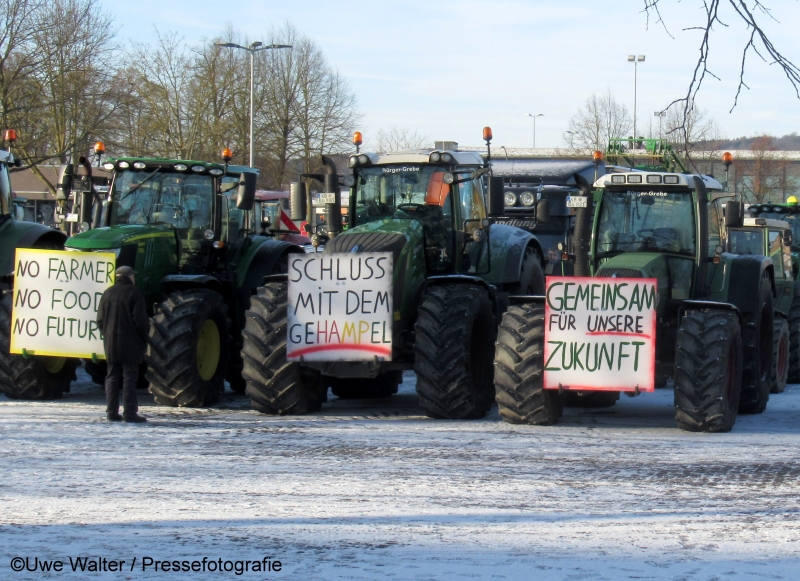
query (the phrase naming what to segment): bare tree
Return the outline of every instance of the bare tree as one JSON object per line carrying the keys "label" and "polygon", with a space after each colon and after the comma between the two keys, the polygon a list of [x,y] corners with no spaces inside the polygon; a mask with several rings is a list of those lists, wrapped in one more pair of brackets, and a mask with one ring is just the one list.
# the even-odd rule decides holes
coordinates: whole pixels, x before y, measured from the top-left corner
{"label": "bare tree", "polygon": [[786,185],[786,178],[788,162],[778,153],[770,135],[763,135],[754,139],[751,148],[751,159],[738,160],[734,162],[740,190],[746,200],[752,203],[775,202],[783,202]]}
{"label": "bare tree", "polygon": [[698,162],[703,161],[717,149],[717,142],[722,138],[720,128],[714,119],[710,117],[707,111],[696,108],[693,103],[687,115],[682,107],[674,105],[668,109],[663,124],[664,134],[675,152],[685,160],[687,167],[692,166],[696,172],[701,170],[696,166]]}
{"label": "bare tree", "polygon": [[376,133],[377,149],[378,152],[384,152],[415,149],[422,149],[426,147],[430,147],[432,143],[428,137],[421,134],[411,127],[393,127],[388,130],[381,129]]}
{"label": "bare tree", "polygon": [[[709,57],[711,50],[712,39],[715,26],[727,28],[728,17],[742,21],[746,26],[748,32],[742,47],[738,86],[731,109],[736,107],[742,88],[749,89],[745,81],[747,57],[752,52],[763,61],[777,66],[784,74],[800,100],[800,68],[787,58],[783,54],[771,41],[764,30],[761,23],[765,20],[778,21],[766,3],[760,0],[753,0],[749,3],[745,0],[702,0],[698,5],[702,10],[702,20],[695,25],[684,27],[683,31],[698,31],[701,36],[699,54],[689,86],[685,96],[675,99],[668,107],[678,103],[683,107],[684,125],[688,120],[692,107],[706,75],[719,79],[709,68]],[[661,13],[666,0],[644,0],[644,11],[647,16],[649,26],[651,18],[672,36]]]}
{"label": "bare tree", "polygon": [[608,144],[610,139],[624,137],[632,128],[632,119],[626,106],[618,101],[608,89],[606,93],[599,95],[593,93],[587,100],[583,108],[570,118],[568,127],[571,134],[564,133],[564,140],[571,145],[579,148],[596,149],[604,150]]}

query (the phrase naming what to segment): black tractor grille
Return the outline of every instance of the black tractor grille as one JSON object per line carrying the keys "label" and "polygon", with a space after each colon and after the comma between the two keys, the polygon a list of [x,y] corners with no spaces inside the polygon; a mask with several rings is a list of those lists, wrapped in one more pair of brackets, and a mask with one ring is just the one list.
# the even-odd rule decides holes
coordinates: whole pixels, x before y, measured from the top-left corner
{"label": "black tractor grille", "polygon": [[359,234],[341,235],[336,237],[326,244],[324,253],[339,252],[337,253],[352,252],[392,252],[395,264],[399,258],[400,253],[406,243],[406,239],[405,235],[398,233],[357,233]]}
{"label": "black tractor grille", "polygon": [[625,268],[601,268],[595,276],[600,277],[634,278],[642,278],[643,276],[641,271],[635,269]]}

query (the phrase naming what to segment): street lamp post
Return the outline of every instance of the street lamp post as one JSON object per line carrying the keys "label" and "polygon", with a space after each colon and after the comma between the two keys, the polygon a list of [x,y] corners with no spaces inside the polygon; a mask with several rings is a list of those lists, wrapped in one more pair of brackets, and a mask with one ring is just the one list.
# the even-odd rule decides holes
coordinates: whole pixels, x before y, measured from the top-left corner
{"label": "street lamp post", "polygon": [[665,115],[666,115],[666,111],[662,111],[658,112],[654,112],[654,116],[658,117],[659,119],[659,138],[662,138],[662,132],[663,134],[662,125],[662,120]]}
{"label": "street lamp post", "polygon": [[636,131],[637,113],[637,74],[638,62],[645,62],[645,55],[628,55],[628,61],[634,63],[634,104],[633,133],[634,143],[638,136]]}
{"label": "street lamp post", "polygon": [[250,53],[250,112],[249,135],[249,167],[255,167],[254,160],[254,59],[256,51],[275,49],[292,48],[292,45],[281,45],[277,44],[265,45],[262,42],[256,41],[246,47],[233,43],[215,43],[216,47],[235,48],[244,50]]}
{"label": "street lamp post", "polygon": [[535,149],[536,139],[536,119],[537,117],[541,117],[545,116],[542,114],[538,114],[534,115],[528,112],[527,116],[532,118],[533,120],[533,149]]}
{"label": "street lamp post", "polygon": [[564,132],[569,135],[569,145],[570,149],[573,149],[573,143],[575,132],[568,130]]}

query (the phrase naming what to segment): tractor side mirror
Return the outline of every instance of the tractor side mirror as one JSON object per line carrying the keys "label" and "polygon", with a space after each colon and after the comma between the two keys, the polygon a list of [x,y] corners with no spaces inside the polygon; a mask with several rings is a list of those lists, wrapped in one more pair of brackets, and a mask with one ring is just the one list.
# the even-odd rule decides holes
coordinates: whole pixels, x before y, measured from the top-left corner
{"label": "tractor side mirror", "polygon": [[487,212],[489,217],[498,217],[503,215],[505,210],[504,197],[504,185],[503,178],[493,176],[489,178],[488,187],[488,205]]}
{"label": "tractor side mirror", "polygon": [[536,219],[537,223],[541,224],[545,224],[549,222],[550,218],[550,212],[549,201],[545,199],[538,201],[536,209]]}
{"label": "tractor side mirror", "polygon": [[74,172],[74,164],[66,164],[59,167],[59,176],[55,196],[56,200],[68,200],[71,191]]}
{"label": "tractor side mirror", "polygon": [[237,199],[236,204],[237,209],[248,211],[253,209],[255,197],[257,175],[255,173],[245,172],[240,175],[240,178],[238,184]]}
{"label": "tractor side mirror", "polygon": [[729,228],[732,227],[740,227],[743,223],[743,208],[741,202],[733,201],[728,201],[725,206],[725,226]]}
{"label": "tractor side mirror", "polygon": [[305,219],[307,211],[306,204],[306,185],[302,182],[294,182],[290,184],[290,216],[293,221],[301,221]]}

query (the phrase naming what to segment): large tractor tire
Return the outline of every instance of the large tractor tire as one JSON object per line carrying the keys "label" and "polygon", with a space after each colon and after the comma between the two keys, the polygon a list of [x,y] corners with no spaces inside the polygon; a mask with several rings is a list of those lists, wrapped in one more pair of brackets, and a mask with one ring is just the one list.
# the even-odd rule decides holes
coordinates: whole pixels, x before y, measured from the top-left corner
{"label": "large tractor tire", "polygon": [[789,317],[789,335],[790,339],[789,368],[787,382],[793,384],[800,383],[800,282],[795,282],[795,294],[790,308]]}
{"label": "large tractor tire", "polygon": [[742,346],[740,325],[737,315],[733,312],[720,310],[691,311],[682,318],[677,338],[674,383],[674,399],[676,411],[676,419],[680,428],[687,431],[724,432],[730,431],[735,422],[739,405],[742,371]]}
{"label": "large tractor tire", "polygon": [[[84,369],[91,378],[94,383],[103,386],[105,385],[105,380],[107,373],[107,363],[103,360],[96,363],[90,359],[84,359]],[[146,364],[142,363],[139,368],[139,373],[137,381],[137,389],[146,389],[149,384],[146,378],[147,367]]]}
{"label": "large tractor tire", "polygon": [[227,307],[220,293],[205,289],[177,290],[158,306],[151,322],[146,359],[150,389],[157,403],[170,406],[199,407],[210,405],[218,401],[223,389],[229,354],[229,320],[227,316]]}
{"label": "large tractor tire", "polygon": [[390,371],[381,374],[374,378],[329,378],[328,382],[330,386],[332,394],[341,399],[374,399],[388,397],[397,393],[399,386],[402,382],[402,371]]}
{"label": "large tractor tire", "polygon": [[563,413],[564,400],[556,390],[544,390],[543,385],[545,308],[543,304],[526,303],[519,305],[512,305],[503,316],[498,332],[495,355],[495,391],[500,413],[506,422],[517,424],[552,425],[558,421]]}
{"label": "large tractor tire", "polygon": [[738,409],[739,413],[754,414],[761,413],[766,409],[770,392],[773,367],[773,323],[774,317],[771,284],[767,274],[762,278],[759,290],[758,307],[755,312],[743,318],[742,325],[743,365],[741,395]]}
{"label": "large tractor tire", "polygon": [[484,417],[494,402],[492,354],[496,331],[489,295],[483,288],[471,284],[457,283],[429,287],[421,299],[415,330],[415,368],[420,405],[430,418],[471,419]]}
{"label": "large tractor tire", "polygon": [[773,344],[773,363],[770,393],[776,394],[784,392],[787,383],[790,354],[790,336],[788,320],[782,317],[776,317],[774,321]]}
{"label": "large tractor tire", "polygon": [[265,414],[278,415],[300,415],[319,411],[326,398],[327,387],[318,371],[302,366],[297,362],[287,360],[287,282],[269,284],[258,288],[257,294],[251,298],[250,307],[247,311],[243,339],[242,357],[244,366],[243,376],[247,383],[246,392],[251,399],[253,408]]}
{"label": "large tractor tire", "polygon": [[0,302],[0,389],[8,398],[27,400],[45,400],[60,399],[63,393],[69,391],[71,382],[76,379],[75,370],[79,363],[78,359],[59,357],[41,357],[35,356],[27,358],[17,354],[10,354],[12,299],[12,293],[4,293]]}
{"label": "large tractor tire", "polygon": [[541,265],[540,257],[535,248],[530,246],[526,248],[522,261],[519,284],[515,285],[511,292],[512,295],[523,295],[527,296],[534,295],[544,295],[545,289],[545,277]]}
{"label": "large tractor tire", "polygon": [[590,408],[602,408],[614,406],[620,397],[620,391],[586,391],[582,392],[571,391],[567,391],[565,395],[564,405],[567,407]]}

